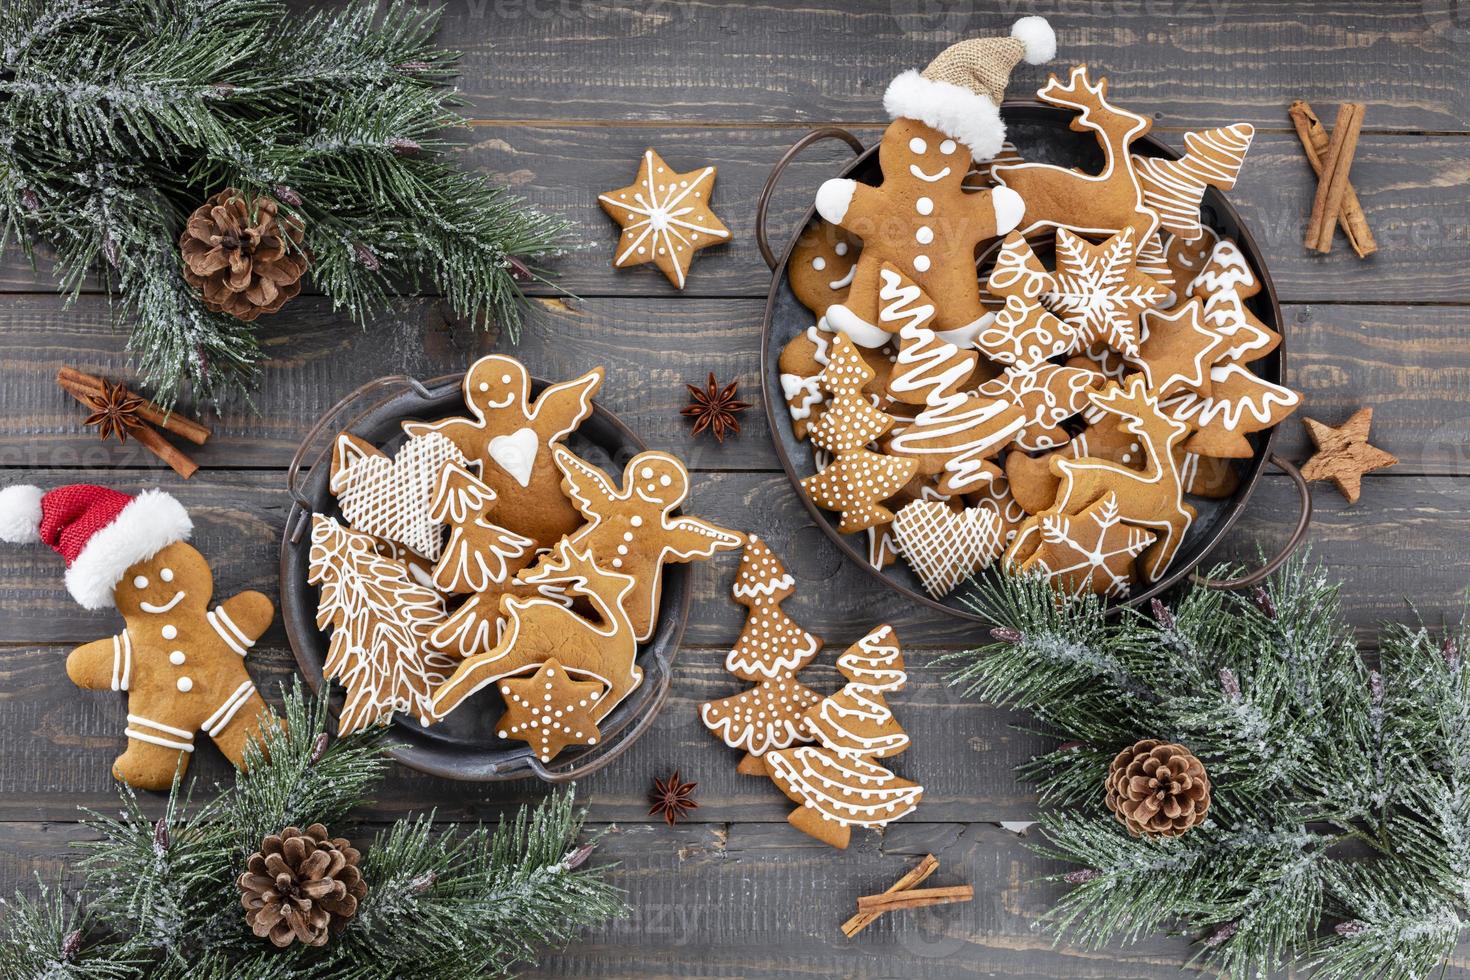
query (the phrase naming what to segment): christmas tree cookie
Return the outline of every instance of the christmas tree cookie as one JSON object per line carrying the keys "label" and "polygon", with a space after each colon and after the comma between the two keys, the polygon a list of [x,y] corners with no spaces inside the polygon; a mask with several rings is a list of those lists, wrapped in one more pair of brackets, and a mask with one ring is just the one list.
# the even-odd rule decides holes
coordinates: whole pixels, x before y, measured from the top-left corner
{"label": "christmas tree cookie", "polygon": [[746,750],[737,770],[746,775],[766,775],[761,758],[767,751],[813,740],[803,722],[803,714],[821,698],[794,678],[795,674],[816,656],[823,642],[803,629],[782,610],[781,603],[795,592],[795,580],[763,541],[750,534],[732,591],[735,601],[749,610],[745,627],[725,661],[726,670],[743,680],[757,682],[755,687],[741,693],[701,705],[701,719],[707,728],[730,747]]}

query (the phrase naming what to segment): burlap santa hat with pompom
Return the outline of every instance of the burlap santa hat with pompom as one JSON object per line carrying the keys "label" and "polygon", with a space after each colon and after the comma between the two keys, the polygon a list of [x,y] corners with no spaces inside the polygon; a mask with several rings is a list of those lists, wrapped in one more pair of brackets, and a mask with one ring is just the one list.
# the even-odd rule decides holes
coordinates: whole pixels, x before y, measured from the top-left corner
{"label": "burlap santa hat with pompom", "polygon": [[22,485],[0,489],[0,541],[19,544],[44,542],[63,557],[67,565],[66,586],[76,601],[86,609],[103,609],[112,603],[114,589],[130,566],[148,559],[170,544],[188,539],[193,526],[186,510],[174,497],[160,490],[145,491],[135,496],[97,485],[73,484],[43,492],[38,486]]}
{"label": "burlap santa hat with pompom", "polygon": [[1040,64],[1052,59],[1057,51],[1054,31],[1042,16],[1026,16],[1014,22],[1009,37],[974,38],[959,42],[942,51],[922,72],[910,69],[895,78],[884,94],[884,107],[892,119],[905,118],[918,120],[969,147],[976,161],[990,160],[999,152],[1006,136],[999,110],[1011,73],[1017,63]]}

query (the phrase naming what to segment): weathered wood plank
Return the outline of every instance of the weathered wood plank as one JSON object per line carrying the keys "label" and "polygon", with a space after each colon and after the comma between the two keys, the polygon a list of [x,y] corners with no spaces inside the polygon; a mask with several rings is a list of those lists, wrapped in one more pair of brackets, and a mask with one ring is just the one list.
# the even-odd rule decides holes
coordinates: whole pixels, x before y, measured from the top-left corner
{"label": "weathered wood plank", "polygon": [[[1397,477],[1369,476],[1361,502],[1350,507],[1326,485],[1316,487],[1317,516],[1310,536],[1317,558],[1343,579],[1349,621],[1364,630],[1403,611],[1402,599],[1413,598],[1430,622],[1454,613],[1470,575],[1470,480],[1445,477]],[[844,558],[811,521],[783,474],[701,473],[694,478],[692,511],[724,525],[759,532],[785,560],[802,587],[786,608],[805,625],[834,644],[850,642],[876,622],[891,622],[913,648],[963,647],[974,641],[976,626],[916,609],[894,591],[875,587],[867,573]],[[196,525],[195,542],[216,568],[216,588],[221,596],[248,587],[277,595],[277,555],[287,501],[276,472],[213,472],[181,485],[170,481],[170,489],[191,511]],[[82,611],[64,592],[60,562],[48,549],[5,546],[0,575],[0,635],[12,644],[79,643],[111,632],[114,615]],[[691,646],[726,646],[738,635],[743,611],[727,597],[737,558],[728,554],[695,566],[690,580],[694,596],[685,642]],[[1251,559],[1258,544],[1269,552],[1284,541],[1297,516],[1296,493],[1284,476],[1267,475],[1220,556]],[[8,482],[30,482],[45,486],[80,481],[103,482],[127,491],[156,484],[156,477],[138,471],[14,471],[5,474]],[[278,624],[266,634],[265,642],[286,645]]]}
{"label": "weathered wood plank", "polygon": [[1017,15],[1036,12],[1049,16],[1058,36],[1058,59],[1048,67],[1017,66],[1011,95],[1032,92],[1056,66],[1086,61],[1106,69],[1118,95],[1155,112],[1161,125],[1216,125],[1244,121],[1280,127],[1280,107],[1295,97],[1335,104],[1341,97],[1344,65],[1353,69],[1352,97],[1366,104],[1369,125],[1388,129],[1449,131],[1470,129],[1464,20],[1447,0],[1351,5],[1327,2],[1184,2],[1111,5],[1094,16],[1086,5],[929,3],[880,1],[820,2],[539,3],[534,0],[469,0],[448,6],[441,36],[467,51],[461,86],[477,116],[494,119],[699,120],[730,124],[797,121],[810,124],[880,120],[882,90],[901,69],[924,66],[944,46],[969,36],[1004,35]]}
{"label": "weathered wood plank", "polygon": [[[805,128],[713,129],[680,124],[572,126],[552,123],[533,125],[490,124],[471,131],[463,162],[508,184],[540,208],[572,220],[575,239],[588,247],[557,260],[559,283],[583,296],[646,296],[673,303],[694,296],[765,296],[771,278],[755,247],[754,204],[772,166]],[[1470,283],[1470,243],[1462,231],[1470,222],[1470,201],[1463,192],[1467,136],[1364,135],[1354,162],[1353,179],[1381,246],[1371,261],[1358,261],[1341,240],[1329,257],[1306,252],[1301,241],[1316,184],[1294,135],[1281,131],[1258,134],[1237,188],[1229,195],[1264,250],[1281,298],[1287,302],[1463,303]],[[686,290],[680,295],[651,265],[621,271],[610,268],[616,229],[595,203],[598,194],[631,181],[642,150],[656,146],[673,166],[718,165],[714,209],[735,233],[731,244],[703,251],[695,261]],[[779,253],[809,204],[816,187],[844,165],[849,152],[836,143],[810,148],[788,171],[773,201],[770,217],[772,243]],[[12,254],[0,266],[0,289],[50,290],[54,286],[47,263],[35,274]],[[725,324],[704,324],[690,316],[688,330],[724,332]],[[853,130],[867,143],[877,139],[882,129],[867,125]],[[1281,94],[1277,126],[1285,126],[1288,94]],[[281,327],[269,317],[260,326],[274,333]],[[1178,146],[1180,133],[1163,133],[1165,141]],[[1127,103],[1147,110],[1147,99]]]}
{"label": "weathered wood plank", "polygon": [[[815,976],[865,978],[1062,978],[1123,980],[1179,977],[1192,951],[1188,938],[1153,935],[1132,946],[1090,951],[1052,938],[1032,926],[1064,887],[1039,880],[1062,866],[1033,857],[1020,837],[993,825],[973,823],[893,825],[884,836],[856,840],[846,852],[835,851],[780,825],[589,826],[589,831],[607,830],[592,860],[614,864],[608,879],[626,891],[631,915],[586,932],[565,950],[544,952],[538,964],[517,973],[526,977],[635,977],[664,978],[754,976],[803,980]],[[89,839],[89,831],[75,823],[0,823],[0,893],[34,889],[33,872],[52,882],[68,877],[71,844]],[[853,940],[837,929],[861,895],[879,892],[929,852],[941,861],[933,883],[973,885],[974,902],[887,914]],[[1470,959],[1462,946],[1445,975],[1460,980],[1470,975]]]}
{"label": "weathered wood plank", "polygon": [[[447,322],[436,300],[406,300],[395,314],[379,318],[367,333],[331,314],[324,299],[303,299],[270,328],[267,364],[255,415],[243,409],[228,412],[207,447],[189,450],[202,467],[284,467],[312,424],[339,398],[372,377],[403,372],[426,378],[457,370],[491,348],[516,354],[542,377],[572,377],[596,363],[606,366],[609,378],[598,401],[630,424],[650,446],[674,451],[694,469],[779,469],[759,394],[759,326],[764,304],[752,299],[689,299],[667,303],[604,297],[569,303],[546,301],[536,324],[517,345]],[[1400,457],[1399,475],[1457,475],[1468,473],[1464,446],[1470,441],[1470,416],[1455,409],[1470,388],[1470,356],[1463,339],[1470,327],[1470,307],[1306,306],[1286,307],[1289,382],[1304,393],[1304,413],[1334,423],[1365,402],[1375,407],[1374,440]],[[0,465],[32,467],[148,467],[159,471],[161,464],[134,443],[102,443],[81,424],[82,411],[52,380],[64,363],[112,376],[127,377],[124,338],[111,329],[104,300],[87,296],[69,310],[54,296],[11,297],[0,317],[0,338],[11,373],[0,391]],[[720,445],[707,436],[691,439],[689,422],[677,413],[687,400],[684,382],[701,382],[708,370],[741,381],[743,396],[757,404],[742,416],[742,432]],[[1285,423],[1278,451],[1296,460],[1311,450],[1299,423]]]}
{"label": "weathered wood plank", "polygon": [[[0,647],[0,669],[8,680],[0,697],[0,742],[8,747],[0,775],[0,819],[72,819],[77,806],[107,809],[116,797],[109,766],[122,748],[123,696],[77,691],[64,676],[65,647]],[[650,730],[613,765],[578,782],[597,819],[633,823],[650,821],[646,796],[653,778],[676,770],[697,783],[700,808],[690,815],[696,822],[784,821],[790,805],[769,781],[735,774],[739,755],[712,737],[698,720],[698,704],[741,691],[746,686],[723,670],[724,648],[687,648],[680,653],[670,697]],[[890,700],[915,744],[892,768],[927,787],[920,812],[925,820],[1026,820],[1034,813],[1030,795],[1012,779],[1011,770],[1043,748],[1043,743],[1013,728],[1020,716],[964,699],[944,681],[947,669],[926,664],[930,656],[919,651],[910,657],[911,684]],[[409,810],[436,808],[447,819],[478,819],[539,796],[546,788],[534,780],[481,784],[451,782],[394,765],[370,813],[390,818]],[[295,672],[295,663],[287,649],[269,648],[251,652],[256,680],[274,703]],[[201,792],[230,776],[230,765],[201,738],[190,773]],[[843,683],[831,663],[855,633],[844,630],[822,661],[801,675],[814,689],[834,691]],[[161,798],[149,795],[149,807],[159,806]]]}

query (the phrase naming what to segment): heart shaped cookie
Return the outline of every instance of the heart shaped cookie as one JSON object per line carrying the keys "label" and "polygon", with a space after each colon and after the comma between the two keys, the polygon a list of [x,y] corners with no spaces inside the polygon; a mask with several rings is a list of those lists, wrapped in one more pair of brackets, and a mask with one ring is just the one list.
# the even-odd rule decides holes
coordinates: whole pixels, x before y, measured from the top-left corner
{"label": "heart shaped cookie", "polygon": [[900,552],[909,563],[931,595],[941,598],[950,593],[959,582],[989,565],[1004,549],[1004,534],[998,514],[993,509],[976,506],[957,512],[943,502],[928,500],[914,500],[898,511],[891,525],[900,546]]}

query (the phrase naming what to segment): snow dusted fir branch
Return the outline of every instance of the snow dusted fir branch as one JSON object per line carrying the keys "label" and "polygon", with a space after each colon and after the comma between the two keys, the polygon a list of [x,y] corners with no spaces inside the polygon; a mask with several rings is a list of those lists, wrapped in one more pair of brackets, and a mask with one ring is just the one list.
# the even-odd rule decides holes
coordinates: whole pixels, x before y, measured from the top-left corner
{"label": "snow dusted fir branch", "polygon": [[286,698],[286,730],[271,735],[265,748],[248,758],[249,769],[209,801],[196,804],[176,785],[159,820],[148,817],[131,791],[123,790],[118,815],[90,814],[86,824],[97,839],[81,846],[78,895],[72,900],[42,883],[38,898],[19,894],[0,911],[0,978],[61,978],[203,980],[265,980],[269,978],[429,978],[503,976],[517,963],[534,959],[541,946],[567,944],[581,928],[623,914],[620,894],[588,863],[595,842],[577,842],[583,818],[568,793],[559,793],[490,829],[440,830],[425,816],[401,819],[358,846],[369,891],[346,930],[319,949],[296,944],[282,951],[253,935],[243,916],[236,879],[264,836],[286,826],[325,822],[334,833],[346,828],[351,810],[369,801],[387,769],[378,734],[368,732],[323,742],[327,715],[321,702],[305,698],[298,685]]}
{"label": "snow dusted fir branch", "polygon": [[[1470,641],[1463,623],[1436,639],[1425,627],[1389,626],[1381,634],[1375,670],[1362,655],[1341,613],[1337,585],[1299,558],[1254,592],[1239,594],[1195,588],[1170,607],[1156,601],[1147,613],[1125,610],[1111,619],[1094,597],[1060,601],[1041,581],[1003,577],[981,587],[972,604],[996,624],[989,645],[952,656],[953,681],[978,699],[1026,709],[1059,746],[1022,767],[1020,774],[1037,788],[1043,809],[1037,852],[1078,867],[1050,879],[1069,886],[1042,924],[1091,947],[1181,929],[1197,938],[1195,959],[1231,978],[1267,975],[1293,966],[1330,980],[1426,977],[1443,965],[1470,923],[1470,676],[1461,653]],[[1113,755],[1143,737],[1182,743],[1205,764],[1214,801],[1205,822],[1177,838],[1132,838],[1104,806],[1104,783]]]}
{"label": "snow dusted fir branch", "polygon": [[359,324],[385,308],[396,287],[433,286],[459,315],[477,326],[495,324],[515,338],[523,318],[523,282],[546,279],[544,264],[566,238],[566,222],[540,214],[503,190],[449,162],[443,130],[462,123],[452,79],[458,55],[432,45],[438,16],[402,0],[358,0],[314,15],[291,12],[282,0],[9,0],[0,21],[0,247],[13,241],[29,256],[38,241],[53,249],[61,289],[73,300],[95,273],[116,298],[115,310],[131,331],[129,349],[145,382],[170,402],[190,386],[196,398],[216,400],[254,385],[261,351],[254,326],[206,309],[182,276],[178,240],[188,214],[223,187],[272,196],[305,226],[312,282]]}

